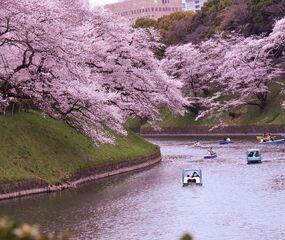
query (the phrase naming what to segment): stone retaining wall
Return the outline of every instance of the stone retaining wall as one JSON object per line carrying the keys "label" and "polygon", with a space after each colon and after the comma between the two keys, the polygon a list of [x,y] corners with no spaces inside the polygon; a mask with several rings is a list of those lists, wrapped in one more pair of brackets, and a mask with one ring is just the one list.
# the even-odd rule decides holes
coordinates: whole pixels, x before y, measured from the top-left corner
{"label": "stone retaining wall", "polygon": [[232,135],[257,135],[270,132],[270,133],[277,134],[284,134],[285,136],[285,125],[249,125],[245,126],[228,126],[221,128],[217,128],[211,131],[209,131],[209,127],[205,126],[195,126],[183,128],[163,128],[159,131],[155,131],[154,129],[150,128],[144,128],[140,129],[139,133],[142,135],[193,135],[197,136],[202,135],[225,135],[223,134]]}
{"label": "stone retaining wall", "polygon": [[0,200],[5,199],[13,198],[35,194],[40,193],[45,193],[50,192],[59,191],[70,188],[75,188],[79,185],[83,183],[116,175],[137,170],[149,167],[155,165],[161,161],[161,155],[159,150],[157,153],[147,156],[134,158],[132,159],[103,164],[93,167],[79,171],[72,176],[63,180],[61,183],[50,185],[42,180],[36,179],[31,179],[13,182],[7,183],[0,183]]}

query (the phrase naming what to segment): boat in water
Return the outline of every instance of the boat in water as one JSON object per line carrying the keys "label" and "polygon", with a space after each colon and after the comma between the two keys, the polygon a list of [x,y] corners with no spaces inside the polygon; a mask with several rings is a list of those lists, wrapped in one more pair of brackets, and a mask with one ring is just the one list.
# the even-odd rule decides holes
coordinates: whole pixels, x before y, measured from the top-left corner
{"label": "boat in water", "polygon": [[256,148],[251,148],[253,149],[247,149],[247,163],[250,164],[256,163],[260,163],[262,162],[261,159],[261,153],[260,149]]}
{"label": "boat in water", "polygon": [[256,137],[257,141],[265,141],[276,140],[277,137],[275,136],[264,136],[266,137],[262,136],[258,136]]}
{"label": "boat in water", "polygon": [[206,155],[205,154],[204,159],[212,159],[217,157],[217,154],[212,154],[210,155]]}
{"label": "boat in water", "polygon": [[198,185],[202,185],[202,170],[200,168],[196,168],[194,169],[183,169],[182,174],[182,183],[183,187],[186,186],[193,184]]}
{"label": "boat in water", "polygon": [[281,144],[285,143],[285,139],[276,139],[276,140],[262,141],[261,140],[260,144],[274,144],[272,145],[277,144]]}
{"label": "boat in water", "polygon": [[233,141],[222,140],[218,142],[220,143],[218,144],[222,145],[229,144],[233,143]]}
{"label": "boat in water", "polygon": [[201,143],[198,141],[196,141],[193,145],[193,147],[201,147]]}

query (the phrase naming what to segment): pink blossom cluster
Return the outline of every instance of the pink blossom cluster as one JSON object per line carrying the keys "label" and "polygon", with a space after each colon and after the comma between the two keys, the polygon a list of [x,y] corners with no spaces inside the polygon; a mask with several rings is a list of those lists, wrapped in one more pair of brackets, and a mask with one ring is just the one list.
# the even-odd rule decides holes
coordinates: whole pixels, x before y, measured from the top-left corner
{"label": "pink blossom cluster", "polygon": [[20,102],[26,99],[30,100],[40,109],[56,119],[62,119],[97,142],[113,143],[112,132],[126,134],[123,125],[127,118],[136,116],[153,122],[159,118],[159,109],[165,105],[175,112],[182,112],[182,105],[185,101],[181,94],[180,87],[180,82],[172,79],[160,69],[158,60],[154,57],[152,49],[156,45],[159,38],[157,32],[152,29],[133,29],[123,19],[100,10],[91,11],[87,9],[77,0],[51,0],[47,1],[27,0],[20,1],[6,0],[1,0],[0,5],[0,111],[4,111],[11,102]]}
{"label": "pink blossom cluster", "polygon": [[189,43],[184,45],[170,47],[166,53],[166,57],[161,63],[161,67],[171,77],[183,83],[183,92],[189,101],[188,109],[197,114],[197,119],[206,116],[219,116],[225,112],[244,105],[255,105],[262,109],[266,107],[269,90],[268,86],[271,81],[279,80],[284,71],[285,29],[285,18],[276,22],[275,26],[272,32],[269,36],[252,36],[247,38],[237,35],[226,36],[218,35],[198,44]]}

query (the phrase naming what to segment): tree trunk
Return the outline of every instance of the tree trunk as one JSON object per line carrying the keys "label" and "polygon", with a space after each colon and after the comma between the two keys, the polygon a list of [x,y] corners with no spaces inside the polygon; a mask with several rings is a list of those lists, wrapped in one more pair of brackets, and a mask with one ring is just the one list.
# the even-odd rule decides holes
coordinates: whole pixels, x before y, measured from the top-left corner
{"label": "tree trunk", "polygon": [[257,97],[260,103],[260,107],[262,110],[265,109],[265,108],[267,104],[267,98],[268,94],[266,93],[259,93],[261,94],[257,94]]}
{"label": "tree trunk", "polygon": [[188,111],[194,113],[194,115],[198,115],[200,110],[201,110],[201,106],[198,104],[191,104],[193,105],[188,105],[184,106],[187,110]]}

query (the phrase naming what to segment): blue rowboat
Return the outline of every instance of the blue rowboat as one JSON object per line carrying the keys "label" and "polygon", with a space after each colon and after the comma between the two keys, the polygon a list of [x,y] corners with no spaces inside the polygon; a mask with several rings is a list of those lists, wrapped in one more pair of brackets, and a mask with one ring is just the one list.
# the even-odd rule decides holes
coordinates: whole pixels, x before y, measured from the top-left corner
{"label": "blue rowboat", "polygon": [[274,140],[270,141],[260,142],[260,144],[281,144],[285,143],[285,139],[277,139],[279,140]]}
{"label": "blue rowboat", "polygon": [[261,153],[260,149],[256,148],[251,148],[253,149],[247,149],[247,162],[248,164],[255,163],[260,163],[262,162]]}
{"label": "blue rowboat", "polygon": [[220,143],[218,144],[223,145],[233,143],[233,141],[230,141],[222,140],[218,142]]}
{"label": "blue rowboat", "polygon": [[215,155],[206,155],[205,154],[204,159],[210,159],[218,157],[217,156],[217,154],[213,154]]}

